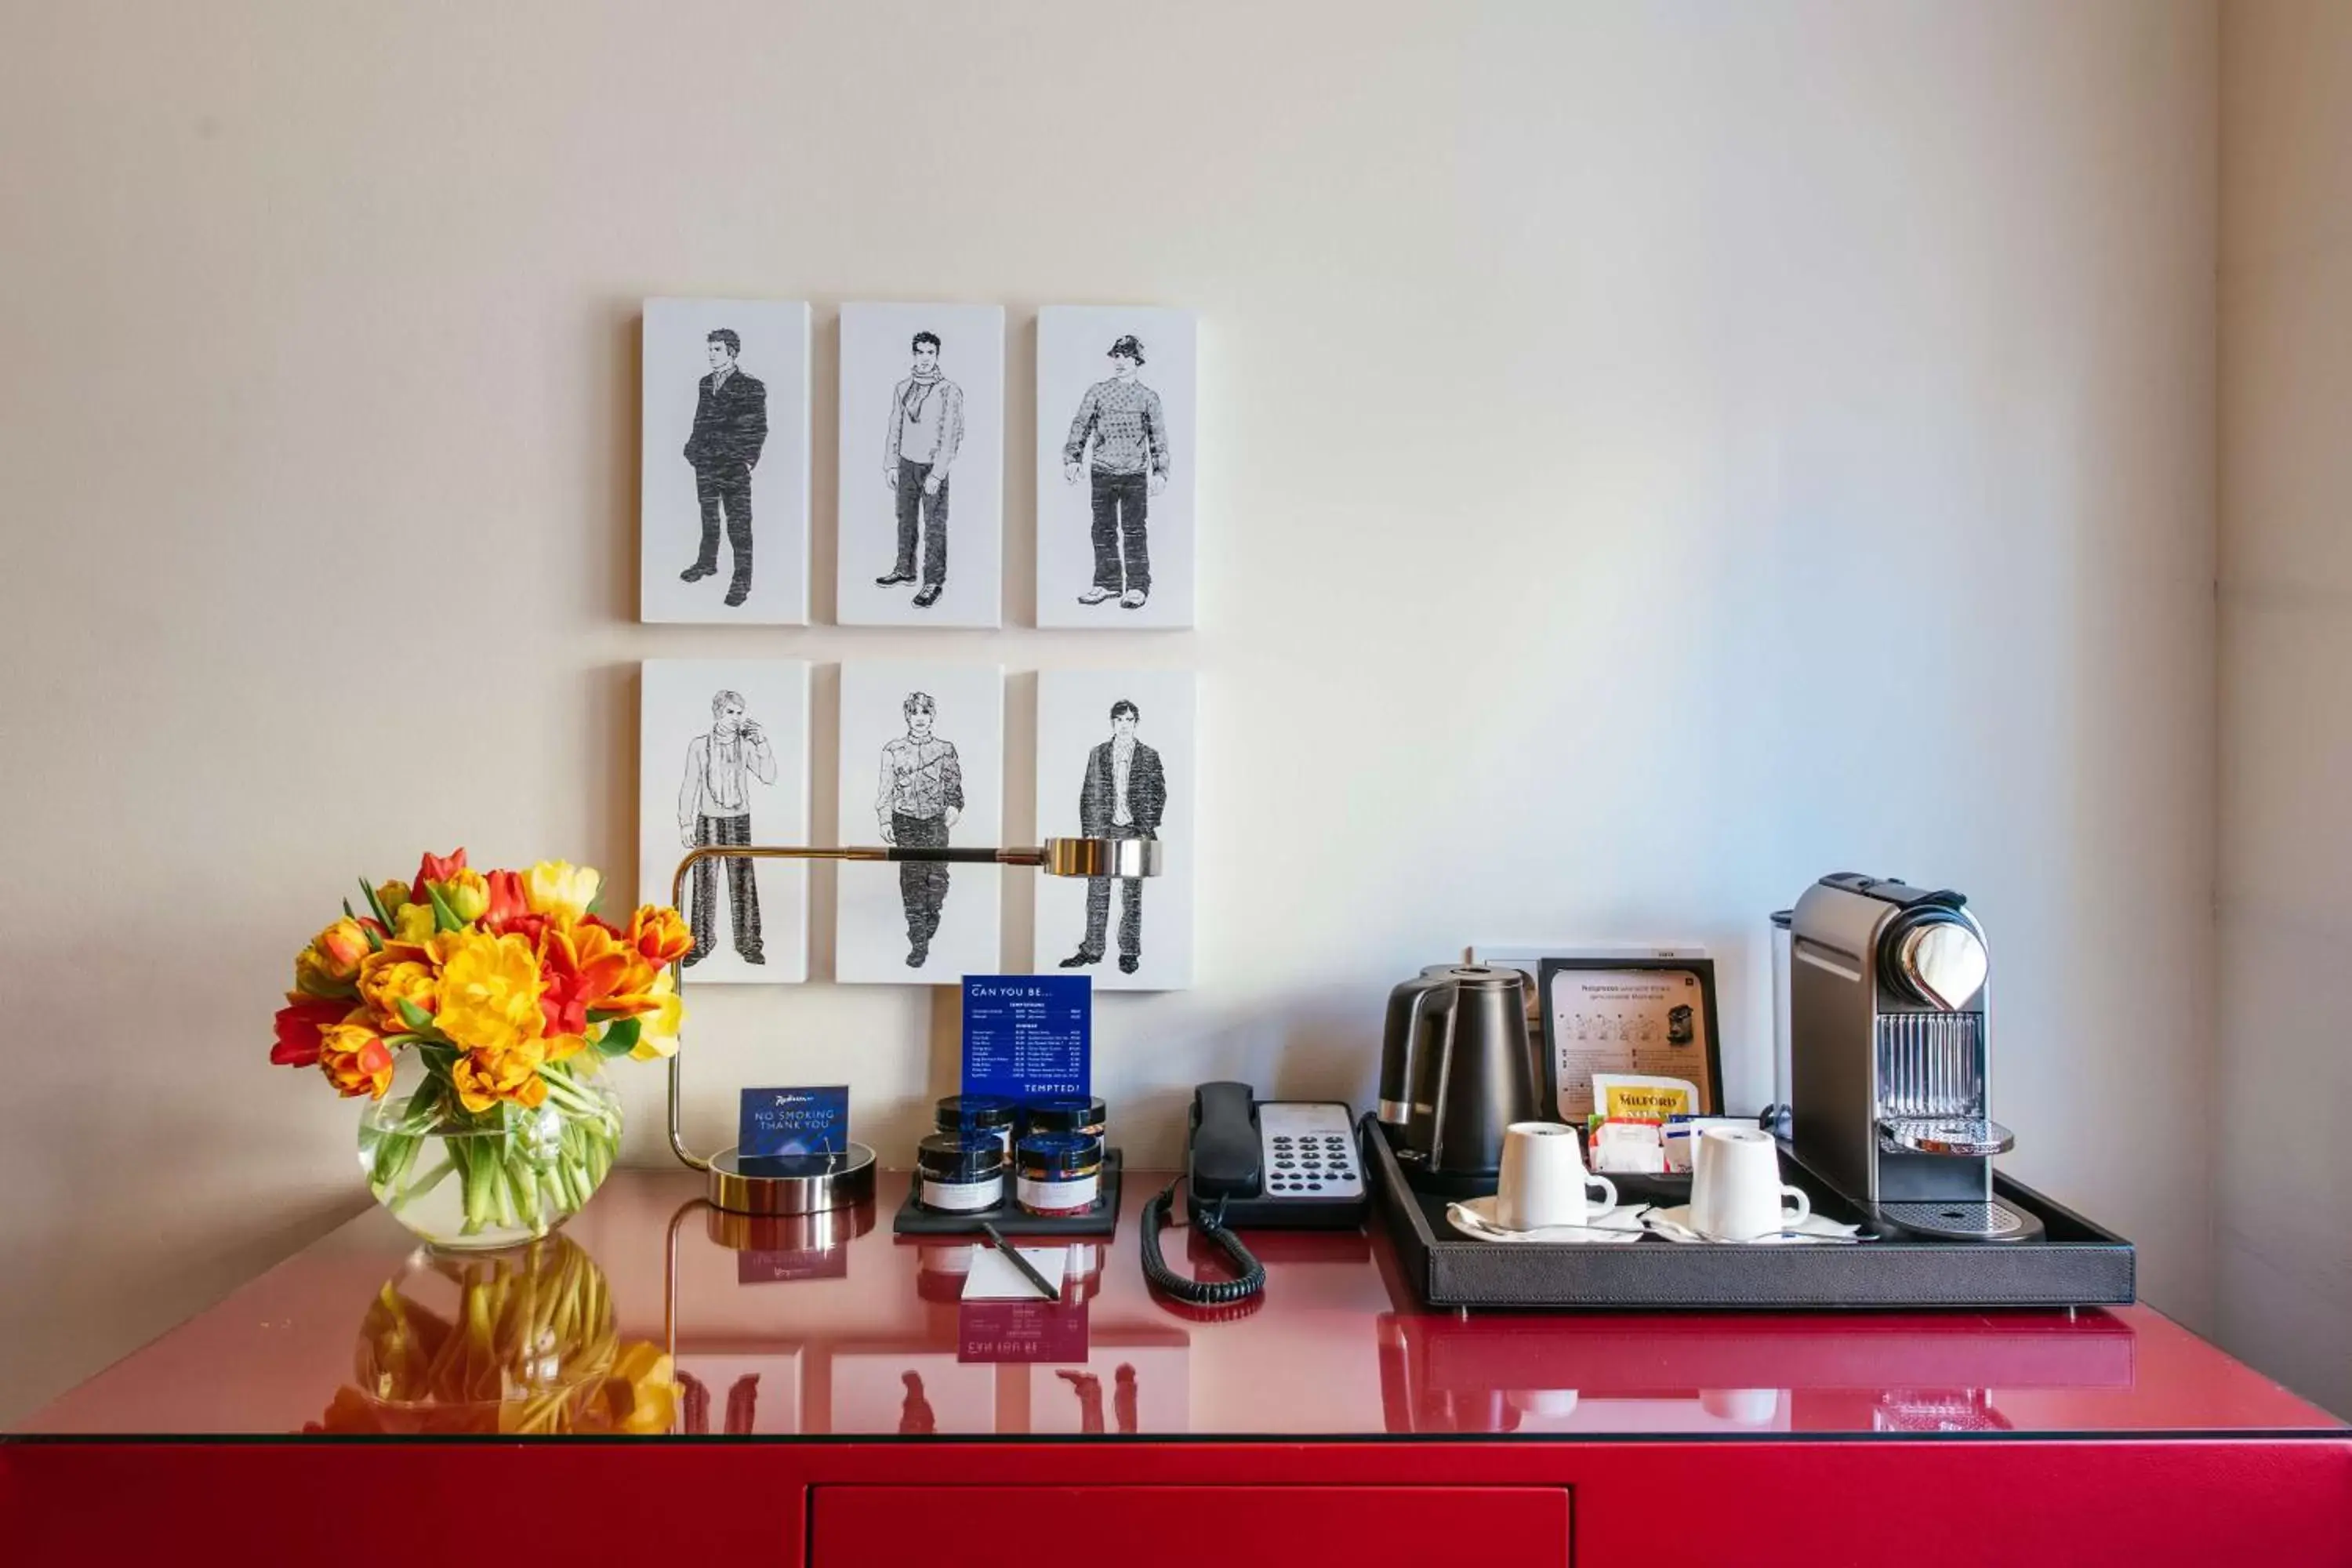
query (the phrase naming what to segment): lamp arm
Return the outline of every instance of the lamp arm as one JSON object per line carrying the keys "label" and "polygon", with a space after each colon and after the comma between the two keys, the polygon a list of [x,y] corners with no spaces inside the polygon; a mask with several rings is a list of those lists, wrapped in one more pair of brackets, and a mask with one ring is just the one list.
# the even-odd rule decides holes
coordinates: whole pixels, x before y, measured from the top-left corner
{"label": "lamp arm", "polygon": [[[1047,863],[1045,848],[908,847],[850,846],[828,847],[762,845],[723,846],[708,845],[692,847],[678,863],[673,876],[669,905],[683,911],[690,872],[702,861],[720,858],[977,863],[1037,867]],[[674,1155],[689,1168],[708,1172],[711,1162],[690,1152],[684,1140],[680,1124],[683,1098],[682,1062],[685,1030],[681,1022],[677,1048],[668,1061],[667,1139]],[[683,958],[672,961],[670,970],[674,989],[682,999],[685,981]]]}

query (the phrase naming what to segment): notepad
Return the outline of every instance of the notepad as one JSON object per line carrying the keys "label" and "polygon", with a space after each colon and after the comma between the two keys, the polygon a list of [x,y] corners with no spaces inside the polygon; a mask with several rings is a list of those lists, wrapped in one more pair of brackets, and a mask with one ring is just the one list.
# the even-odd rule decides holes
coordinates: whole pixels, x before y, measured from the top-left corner
{"label": "notepad", "polygon": [[[965,1300],[1044,1300],[1034,1283],[1025,1278],[1006,1256],[992,1247],[977,1249],[961,1297]],[[1065,1276],[1069,1249],[1061,1247],[1019,1249],[1024,1258],[1053,1287],[1057,1300]]]}

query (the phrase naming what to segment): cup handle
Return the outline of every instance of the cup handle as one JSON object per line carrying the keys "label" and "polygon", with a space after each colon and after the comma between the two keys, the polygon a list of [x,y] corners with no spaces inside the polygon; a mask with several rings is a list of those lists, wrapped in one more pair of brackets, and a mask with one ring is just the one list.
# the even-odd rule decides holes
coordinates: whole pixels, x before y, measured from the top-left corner
{"label": "cup handle", "polygon": [[1590,1189],[1599,1187],[1607,1194],[1601,1205],[1604,1210],[1612,1210],[1618,1206],[1617,1188],[1607,1177],[1588,1173],[1585,1183],[1589,1196]]}
{"label": "cup handle", "polygon": [[1811,1212],[1809,1197],[1804,1191],[1793,1185],[1785,1184],[1780,1189],[1783,1197],[1795,1199],[1796,1206],[1793,1215],[1783,1215],[1783,1227],[1792,1229],[1801,1226],[1810,1218]]}

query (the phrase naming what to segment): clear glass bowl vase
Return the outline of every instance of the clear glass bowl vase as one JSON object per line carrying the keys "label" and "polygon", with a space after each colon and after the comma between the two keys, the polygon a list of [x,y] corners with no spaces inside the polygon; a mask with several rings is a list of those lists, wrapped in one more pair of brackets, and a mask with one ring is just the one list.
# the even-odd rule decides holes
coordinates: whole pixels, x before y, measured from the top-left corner
{"label": "clear glass bowl vase", "polygon": [[469,1111],[416,1049],[403,1051],[390,1092],[364,1108],[359,1127],[358,1157],[372,1194],[407,1228],[437,1248],[474,1249],[512,1247],[546,1236],[586,1205],[614,1162],[623,1124],[620,1103],[604,1081],[593,1050],[541,1068],[550,1091],[541,1105],[527,1109],[502,1101],[481,1112]]}

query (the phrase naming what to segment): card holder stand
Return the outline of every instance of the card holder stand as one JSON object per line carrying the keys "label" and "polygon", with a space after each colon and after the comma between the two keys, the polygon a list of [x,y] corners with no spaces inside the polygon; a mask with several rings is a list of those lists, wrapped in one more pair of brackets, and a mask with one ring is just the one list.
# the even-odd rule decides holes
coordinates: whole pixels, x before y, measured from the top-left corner
{"label": "card holder stand", "polygon": [[1021,1209],[1010,1195],[1013,1183],[1007,1177],[1008,1199],[997,1207],[961,1214],[925,1209],[915,1202],[913,1183],[893,1222],[894,1234],[917,1237],[980,1236],[983,1224],[990,1224],[1005,1236],[1052,1237],[1110,1236],[1116,1232],[1121,1195],[1122,1151],[1109,1147],[1104,1151],[1097,1204],[1083,1214],[1055,1216],[1035,1215]]}

